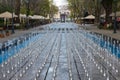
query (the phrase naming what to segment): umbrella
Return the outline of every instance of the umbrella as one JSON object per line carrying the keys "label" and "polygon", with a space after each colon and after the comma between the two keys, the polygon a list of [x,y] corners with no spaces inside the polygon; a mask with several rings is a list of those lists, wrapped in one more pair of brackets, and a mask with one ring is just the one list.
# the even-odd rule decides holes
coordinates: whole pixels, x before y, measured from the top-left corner
{"label": "umbrella", "polygon": [[[116,16],[119,17],[120,17],[120,11],[118,11],[117,13],[116,11]],[[115,16],[115,13],[111,13],[110,16],[113,17]]]}
{"label": "umbrella", "polygon": [[[5,12],[0,14],[0,18],[12,18],[12,13],[11,13],[7,11]],[[13,17],[19,17],[17,15],[13,14]]]}
{"label": "umbrella", "polygon": [[91,15],[87,15],[89,16],[85,17],[85,19],[95,19],[95,16]]}

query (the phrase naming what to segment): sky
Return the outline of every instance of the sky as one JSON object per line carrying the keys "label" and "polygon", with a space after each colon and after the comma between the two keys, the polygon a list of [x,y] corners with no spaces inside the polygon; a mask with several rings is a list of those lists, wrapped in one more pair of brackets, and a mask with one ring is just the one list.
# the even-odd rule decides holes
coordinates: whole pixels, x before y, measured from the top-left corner
{"label": "sky", "polygon": [[66,5],[67,4],[67,0],[53,0],[54,3],[58,6]]}

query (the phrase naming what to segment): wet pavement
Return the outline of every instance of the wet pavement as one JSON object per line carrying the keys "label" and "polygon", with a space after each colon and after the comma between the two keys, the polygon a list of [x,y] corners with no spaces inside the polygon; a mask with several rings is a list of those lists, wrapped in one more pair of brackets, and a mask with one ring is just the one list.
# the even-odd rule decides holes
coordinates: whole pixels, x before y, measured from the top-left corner
{"label": "wet pavement", "polygon": [[[91,34],[85,30],[82,29],[77,27],[79,26],[73,23],[53,23],[49,25],[45,29],[39,32],[38,36],[35,40],[30,43],[25,47],[20,49],[16,54],[10,57],[0,65],[0,80],[120,80],[120,65],[119,58],[112,54],[106,49],[101,47],[93,41],[86,36],[85,34]],[[42,31],[42,37],[38,37],[40,36]]]}

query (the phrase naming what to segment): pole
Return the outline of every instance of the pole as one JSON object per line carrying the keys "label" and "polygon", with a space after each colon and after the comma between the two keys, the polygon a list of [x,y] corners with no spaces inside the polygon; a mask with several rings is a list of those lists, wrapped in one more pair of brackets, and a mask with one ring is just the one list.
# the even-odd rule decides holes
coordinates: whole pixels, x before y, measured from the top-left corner
{"label": "pole", "polygon": [[116,16],[117,6],[117,2],[115,0],[115,6],[114,15],[115,13],[114,18],[114,29],[113,33],[117,33],[116,30],[117,23],[116,20],[117,17]]}
{"label": "pole", "polygon": [[29,8],[30,0],[28,0],[26,1],[27,5],[27,10],[26,14],[27,18],[27,25],[26,26],[28,30],[29,27],[29,10],[30,12]]}
{"label": "pole", "polygon": [[14,30],[14,26],[13,15],[13,11],[12,13],[12,34],[16,33],[15,32]]}

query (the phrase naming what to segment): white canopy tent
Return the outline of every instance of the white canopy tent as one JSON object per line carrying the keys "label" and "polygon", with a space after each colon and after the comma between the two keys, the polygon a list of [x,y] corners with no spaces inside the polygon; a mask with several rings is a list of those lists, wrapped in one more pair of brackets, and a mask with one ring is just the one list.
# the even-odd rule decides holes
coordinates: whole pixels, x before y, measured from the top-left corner
{"label": "white canopy tent", "polygon": [[20,14],[19,16],[20,18],[20,22],[24,23],[26,18],[26,14]]}
{"label": "white canopy tent", "polygon": [[[0,14],[0,18],[12,18],[12,13],[11,13],[7,11],[5,12]],[[18,17],[18,16],[13,13],[13,17]]]}
{"label": "white canopy tent", "polygon": [[[118,11],[117,13],[116,11],[116,16],[119,17],[120,17],[120,11]],[[110,16],[113,17],[115,16],[115,13],[111,13]]]}
{"label": "white canopy tent", "polygon": [[37,15],[35,15],[31,17],[33,18],[31,19],[41,19],[41,16]]}
{"label": "white canopy tent", "polygon": [[100,15],[101,18],[105,18],[106,14],[105,13],[103,14]]}
{"label": "white canopy tent", "polygon": [[38,15],[34,15],[32,16],[28,16],[32,19],[44,19],[45,17]]}
{"label": "white canopy tent", "polygon": [[[33,16],[29,15],[28,18],[31,19],[32,19]],[[27,18],[27,17],[26,16],[26,18]]]}
{"label": "white canopy tent", "polygon": [[26,14],[20,14],[20,16],[19,14],[20,18],[26,18]]}
{"label": "white canopy tent", "polygon": [[83,19],[95,19],[95,16],[91,15],[88,15],[88,16]]}
{"label": "white canopy tent", "polygon": [[80,19],[82,20],[86,18],[82,17]]}
{"label": "white canopy tent", "polygon": [[46,18],[45,16],[45,19],[50,19],[49,13]]}
{"label": "white canopy tent", "polygon": [[7,11],[5,12],[4,12],[0,14],[0,18],[4,18],[4,25],[5,23],[8,27],[7,21],[8,22],[9,19],[16,17],[19,17],[13,13],[13,14]]}

